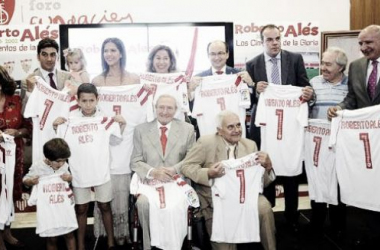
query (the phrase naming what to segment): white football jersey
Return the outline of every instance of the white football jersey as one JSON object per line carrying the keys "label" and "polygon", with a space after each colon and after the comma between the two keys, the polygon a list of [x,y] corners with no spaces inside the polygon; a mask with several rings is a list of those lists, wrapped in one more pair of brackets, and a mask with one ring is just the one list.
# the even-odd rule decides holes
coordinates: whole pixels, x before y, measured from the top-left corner
{"label": "white football jersey", "polygon": [[4,142],[0,142],[0,179],[1,183],[0,198],[0,230],[3,230],[5,225],[10,225],[11,222],[14,221],[14,215],[13,192],[14,181],[15,161],[15,155],[16,145],[14,142],[14,137],[3,133]]}
{"label": "white football jersey", "polygon": [[304,138],[304,129],[308,124],[308,104],[301,99],[303,88],[289,85],[283,85],[269,84],[265,91],[260,94],[256,116],[255,125],[261,127],[261,150],[266,152],[270,155],[275,172],[277,176],[295,176],[302,173],[303,150]]}
{"label": "white football jersey", "polygon": [[305,168],[307,176],[310,199],[316,202],[322,202],[335,205],[338,205],[337,194],[337,180],[335,164],[335,154],[332,149],[330,149],[328,145],[330,136],[330,121],[319,119],[310,119],[308,127],[305,130]]}
{"label": "white football jersey", "polygon": [[354,110],[346,110],[338,111],[338,116],[332,119],[330,140],[329,145],[334,147],[336,154],[336,168],[338,180],[340,187],[341,201],[346,204],[369,210],[380,211],[380,198],[377,194],[377,189],[380,177],[380,119],[379,115],[380,111],[380,105],[376,105],[370,107]]}
{"label": "white football jersey", "polygon": [[147,121],[147,112],[148,102],[141,102],[137,96],[137,95],[143,87],[140,85],[125,85],[127,86],[109,87],[98,87],[99,100],[98,105],[104,115],[111,117],[117,114],[122,115],[127,124],[123,133],[123,139],[120,144],[114,145],[111,146],[110,159],[110,164],[111,174],[127,174],[131,173],[130,164],[130,159],[133,149],[133,134],[136,126]]}
{"label": "white football jersey", "polygon": [[258,195],[262,192],[263,186],[263,177],[265,169],[261,165],[256,162],[257,154],[253,153],[241,158],[226,160],[221,162],[225,169],[225,175],[219,178],[215,178],[211,187],[212,192],[213,210],[213,219],[211,241],[217,242],[234,243],[260,242],[260,230],[258,210]]}
{"label": "white football jersey", "polygon": [[40,237],[52,237],[66,234],[77,229],[78,227],[74,206],[75,205],[74,200],[73,193],[67,182],[62,180],[60,176],[56,174],[39,178],[39,183],[34,186],[30,197],[28,201],[28,206],[37,205],[37,222],[36,233],[40,235]]}
{"label": "white football jersey", "polygon": [[241,82],[241,78],[233,74],[228,75],[216,75],[203,77],[200,86],[197,87],[195,91],[193,111],[192,112],[192,116],[197,119],[197,122],[201,136],[217,133],[217,128],[216,115],[223,110],[229,110],[237,114],[241,123],[243,136],[245,139],[246,128],[245,130],[246,109],[250,107],[250,93],[247,84]]}
{"label": "white football jersey", "polygon": [[82,188],[102,185],[110,180],[110,138],[111,134],[121,138],[119,123],[114,122],[112,118],[97,116],[99,117],[70,117],[67,122],[58,126],[57,131],[57,136],[66,140],[66,141],[70,147],[72,154],[69,160],[70,164],[70,168],[73,178],[72,182],[73,186]]}
{"label": "white football jersey", "polygon": [[195,190],[177,175],[175,177],[175,181],[164,183],[153,179],[141,181],[137,174],[134,174],[131,182],[131,194],[143,194],[149,199],[149,224],[151,241],[151,245],[166,250],[176,250],[181,249],[183,241],[187,233],[187,214],[188,206],[199,207],[199,200]]}
{"label": "white football jersey", "polygon": [[155,106],[157,100],[161,95],[166,94],[170,95],[176,98],[177,104],[177,111],[174,117],[180,120],[184,121],[185,117],[184,113],[190,113],[187,88],[186,82],[183,82],[184,76],[179,73],[160,74],[158,73],[144,73],[140,75],[140,82],[142,86],[146,85],[150,86],[151,90],[149,91],[144,88],[138,93],[139,100],[142,102],[148,101],[148,121],[152,121],[156,116]]}
{"label": "white football jersey", "polygon": [[56,137],[53,127],[53,123],[56,118],[61,117],[67,118],[69,115],[71,100],[75,100],[66,93],[65,93],[52,88],[40,77],[36,77],[37,81],[34,89],[29,98],[25,108],[24,117],[27,118],[32,117],[33,123],[33,138],[32,143],[33,153],[32,157],[33,161],[44,160],[43,149],[43,145],[49,140]]}

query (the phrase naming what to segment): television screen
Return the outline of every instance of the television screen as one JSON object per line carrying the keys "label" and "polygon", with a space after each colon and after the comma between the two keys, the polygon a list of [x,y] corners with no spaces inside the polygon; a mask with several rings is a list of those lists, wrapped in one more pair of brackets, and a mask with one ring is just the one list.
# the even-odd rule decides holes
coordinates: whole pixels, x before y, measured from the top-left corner
{"label": "television screen", "polygon": [[[134,73],[146,72],[147,58],[150,50],[157,45],[161,44],[169,46],[175,54],[177,61],[177,67],[179,71],[186,71],[192,52],[194,52],[194,74],[210,68],[210,63],[207,53],[207,46],[211,41],[220,40],[227,42],[230,49],[230,53],[227,65],[234,65],[233,36],[233,23],[150,23],[148,24],[101,24],[79,25],[60,25],[60,40],[61,58],[63,58],[62,51],[67,48],[79,48],[83,51],[87,64],[86,68],[89,74],[91,79],[98,75],[102,72],[101,59],[101,49],[103,41],[107,38],[112,37],[116,37],[122,40],[125,46],[127,55],[127,63],[126,70]],[[61,68],[65,69],[65,61],[61,59]]]}

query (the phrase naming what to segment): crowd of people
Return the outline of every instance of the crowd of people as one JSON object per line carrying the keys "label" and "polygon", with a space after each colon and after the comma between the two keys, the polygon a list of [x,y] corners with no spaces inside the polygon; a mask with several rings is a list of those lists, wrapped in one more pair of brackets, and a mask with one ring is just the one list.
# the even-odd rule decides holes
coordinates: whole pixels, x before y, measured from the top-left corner
{"label": "crowd of people", "polygon": [[[380,49],[380,26],[372,25],[363,29],[357,38],[363,57],[352,62],[346,75],[348,61],[345,51],[333,46],[323,52],[321,60],[321,74],[309,80],[302,55],[281,49],[281,32],[277,26],[270,24],[263,27],[260,33],[264,52],[247,62],[245,71],[226,65],[229,54],[228,44],[219,40],[210,42],[206,48],[211,67],[195,76],[179,78],[186,85],[187,93],[180,93],[180,98],[186,97],[191,110],[200,97],[197,92],[208,81],[228,80],[234,85],[245,84],[251,100],[249,129],[245,139],[245,123],[226,101],[218,102],[221,108],[211,119],[215,123],[214,134],[201,134],[197,124],[197,117],[191,117],[183,108],[183,100],[169,93],[156,95],[158,87],[141,84],[140,75],[126,70],[127,53],[123,41],[117,38],[105,38],[101,48],[102,73],[90,80],[83,52],[77,48],[65,49],[64,54],[68,72],[58,69],[59,46],[54,40],[47,38],[40,40],[37,49],[37,56],[40,66],[21,83],[21,96],[15,94],[16,83],[0,65],[0,136],[2,145],[14,141],[14,172],[12,179],[13,199],[9,204],[5,220],[0,222],[0,250],[6,249],[6,245],[24,247],[23,243],[11,235],[10,224],[13,220],[13,201],[21,199],[22,185],[34,188],[45,183],[56,186],[70,184],[64,191],[55,188],[54,192],[67,192],[66,211],[76,215],[75,223],[67,219],[63,230],[53,232],[45,229],[42,223],[38,220],[38,231],[41,237],[47,237],[47,249],[57,249],[57,236],[64,235],[68,249],[84,250],[89,202],[96,201],[94,213],[94,233],[96,237],[106,236],[108,248],[131,243],[129,213],[130,193],[134,194],[141,228],[143,249],[179,249],[173,242],[183,242],[184,236],[178,225],[187,226],[175,221],[174,214],[186,220],[188,204],[199,204],[192,217],[205,225],[205,232],[198,232],[210,240],[212,249],[236,249],[239,243],[260,242],[265,250],[276,250],[276,230],[273,209],[276,199],[275,186],[281,184],[284,189],[286,227],[295,234],[299,231],[298,188],[304,157],[302,153],[303,142],[294,145],[294,138],[303,139],[304,127],[289,128],[282,109],[276,108],[275,118],[282,121],[271,121],[269,114],[264,120],[262,106],[270,106],[282,97],[290,99],[291,93],[297,93],[289,108],[307,109],[306,119],[330,121],[342,115],[341,110],[355,110],[378,105],[380,101],[379,75]],[[337,191],[334,203],[313,194],[324,183],[311,179],[316,177],[304,166],[309,182],[312,213],[310,225],[314,235],[322,234],[328,216],[332,230],[337,237],[344,237],[347,225],[344,185],[333,182]],[[130,93],[135,97],[145,91],[155,98],[148,104],[154,107],[154,120],[145,119],[145,100],[136,99],[143,110],[136,113],[136,123],[128,118],[122,105],[111,104],[109,112],[100,98],[104,91]],[[150,50],[145,71],[156,76],[167,74],[180,74],[172,48],[165,45],[158,45]],[[33,152],[33,163],[28,173],[24,173],[23,153],[24,139],[37,136],[42,130],[49,135],[45,141],[33,145],[33,151],[39,151],[41,156]],[[379,229],[380,212],[365,209],[371,233],[370,239],[380,237]],[[183,204],[170,193],[170,189],[180,189],[191,202]],[[30,119],[23,116],[23,112],[30,115],[31,105],[43,106],[42,113]],[[225,205],[222,197],[240,197],[240,206],[230,201]],[[53,110],[54,98],[63,102],[59,112]],[[38,91],[51,97],[49,102],[35,96]],[[273,133],[268,129],[271,122],[282,128]],[[185,185],[177,175],[185,176],[193,185]],[[178,111],[184,112],[183,120],[175,118]],[[268,142],[270,136],[277,136],[275,145]],[[354,244],[369,246],[361,239],[357,239]],[[61,178],[47,180],[43,177],[57,175]],[[133,185],[132,174],[136,175],[138,185]],[[163,214],[162,207],[170,211],[171,216]],[[182,183],[175,186],[165,187],[166,183]],[[6,176],[4,168],[0,164],[1,176]],[[163,235],[165,231],[173,236],[168,239]],[[198,242],[198,246],[205,249],[206,243]],[[122,154],[126,162],[115,159]],[[239,89],[241,100],[245,90]],[[5,184],[2,180],[0,189],[4,190]],[[232,236],[231,229],[238,233]],[[241,223],[233,224],[241,219]]]}

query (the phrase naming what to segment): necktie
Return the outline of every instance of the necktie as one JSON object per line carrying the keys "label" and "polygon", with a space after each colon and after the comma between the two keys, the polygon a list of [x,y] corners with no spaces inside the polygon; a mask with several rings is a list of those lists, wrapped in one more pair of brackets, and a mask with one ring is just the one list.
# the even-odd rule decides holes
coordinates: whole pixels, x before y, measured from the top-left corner
{"label": "necktie", "polygon": [[375,96],[376,91],[377,73],[377,67],[378,61],[372,61],[372,64],[373,68],[368,80],[367,90],[370,98],[372,100]]}
{"label": "necktie", "polygon": [[230,159],[234,159],[236,158],[235,155],[235,146],[228,146],[227,155],[229,160]]}
{"label": "necktie", "polygon": [[54,73],[49,73],[48,75],[50,79],[50,86],[55,89],[57,89],[56,85],[53,79]]}
{"label": "necktie", "polygon": [[225,72],[221,71],[216,71],[215,73],[219,75],[223,74]]}
{"label": "necktie", "polygon": [[277,62],[277,58],[273,57],[270,59],[273,64],[272,67],[271,77],[272,83],[277,84],[281,84],[279,70]]}
{"label": "necktie", "polygon": [[165,155],[165,151],[167,142],[167,137],[166,135],[167,127],[160,127],[161,133],[160,139],[163,153],[163,155]]}

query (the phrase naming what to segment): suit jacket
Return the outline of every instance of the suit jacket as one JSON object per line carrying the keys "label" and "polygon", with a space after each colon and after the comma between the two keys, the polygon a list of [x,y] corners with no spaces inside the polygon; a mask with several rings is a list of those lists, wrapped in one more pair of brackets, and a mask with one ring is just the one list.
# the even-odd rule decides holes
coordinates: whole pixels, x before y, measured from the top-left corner
{"label": "suit jacket", "polygon": [[[310,86],[303,60],[302,56],[299,54],[290,52],[285,50],[281,50],[281,79],[282,85],[290,85],[297,86],[301,87]],[[264,81],[268,82],[268,78],[266,74],[266,65],[265,61],[264,52],[246,63],[246,69],[254,82]],[[258,100],[256,93],[256,89],[254,86],[253,93],[251,96],[251,103],[252,107],[251,111],[250,134],[250,138],[254,140],[260,148],[261,139],[260,136],[260,129],[254,125],[255,121],[256,107]]]}
{"label": "suit jacket", "polygon": [[[183,175],[189,178],[196,183],[195,188],[199,196],[201,203],[201,209],[206,210],[211,207],[212,209],[212,198],[208,175],[208,168],[214,164],[223,160],[227,160],[227,151],[225,143],[220,135],[214,134],[216,135],[207,135],[201,137],[190,151],[183,162],[181,171]],[[236,158],[240,158],[257,151],[257,147],[254,141],[243,138],[242,137],[236,148]],[[264,186],[269,185],[274,180],[265,170],[264,181]],[[203,214],[206,220],[212,217],[212,214],[204,213]]]}
{"label": "suit jacket", "polygon": [[[27,90],[27,86],[26,79],[27,79],[33,76],[38,76],[42,78],[48,83],[50,82],[50,79],[45,79],[39,67],[36,70],[25,79],[21,81],[21,95],[23,102],[24,109],[28,99]],[[58,90],[62,90],[64,87],[65,81],[67,80],[71,80],[72,78],[69,72],[59,70],[55,70],[56,72],[55,71],[57,81],[56,84]]]}
{"label": "suit jacket", "polygon": [[[294,86],[299,86],[301,87],[310,86],[303,60],[302,56],[299,54],[290,52],[285,50],[281,50],[281,77],[282,85],[286,85],[290,84]],[[268,82],[268,78],[266,74],[265,62],[265,58],[263,53],[262,53],[246,63],[246,69],[254,82],[264,81]]]}
{"label": "suit jacket", "polygon": [[378,83],[377,82],[376,89],[375,97],[372,101],[368,95],[366,79],[367,75],[367,68],[369,61],[364,57],[356,60],[351,63],[349,67],[348,86],[348,92],[345,98],[342,103],[338,104],[342,109],[357,109],[366,107],[380,104],[380,79]]}
{"label": "suit jacket", "polygon": [[[212,68],[209,68],[209,69],[202,72],[196,75],[197,76],[206,77],[204,76],[209,76],[213,75],[212,70]],[[226,67],[226,72],[224,73],[229,74],[235,74],[239,72],[240,72],[240,70],[227,66]]]}
{"label": "suit jacket", "polygon": [[165,154],[163,155],[160,139],[159,130],[157,126],[157,120],[155,119],[154,121],[138,125],[135,129],[134,132],[133,142],[134,146],[133,152],[131,158],[131,169],[137,173],[141,179],[144,179],[151,168],[166,167],[175,167],[178,173],[180,173],[180,169],[183,160],[195,142],[195,135],[193,125],[174,119],[173,120],[169,131]]}
{"label": "suit jacket", "polygon": [[[55,71],[57,81],[56,84],[58,90],[62,90],[64,88],[64,84],[66,80],[70,80],[72,78],[69,72],[64,71],[60,70],[55,70],[56,72]],[[37,68],[34,72],[27,77],[28,78],[32,77],[33,76],[39,76],[44,79],[48,84],[50,80],[51,79],[46,79],[44,78],[40,69],[41,68]],[[27,87],[26,80],[23,80],[22,83],[22,89],[26,91],[27,89]]]}

